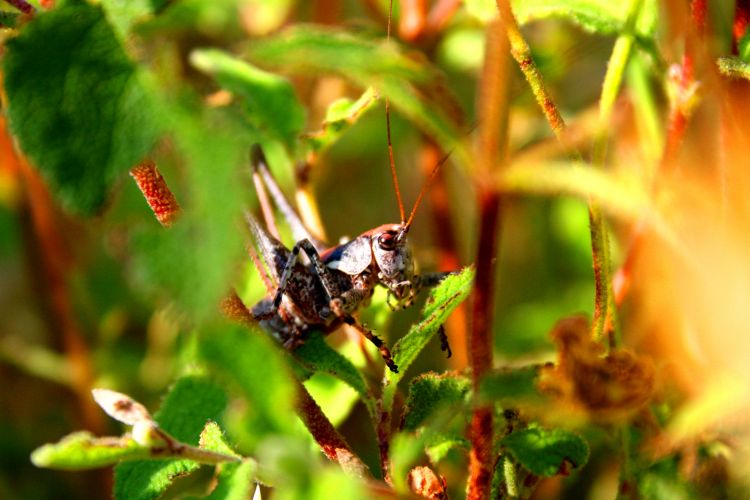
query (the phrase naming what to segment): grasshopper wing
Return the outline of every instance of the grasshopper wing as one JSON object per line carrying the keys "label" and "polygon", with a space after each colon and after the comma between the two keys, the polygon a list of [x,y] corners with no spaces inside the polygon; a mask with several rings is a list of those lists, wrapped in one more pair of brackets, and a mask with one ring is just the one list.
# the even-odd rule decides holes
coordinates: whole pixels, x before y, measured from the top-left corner
{"label": "grasshopper wing", "polygon": [[349,275],[357,275],[361,273],[371,264],[372,260],[371,240],[369,236],[360,236],[349,242],[331,249],[322,256],[323,260],[327,267],[341,271]]}

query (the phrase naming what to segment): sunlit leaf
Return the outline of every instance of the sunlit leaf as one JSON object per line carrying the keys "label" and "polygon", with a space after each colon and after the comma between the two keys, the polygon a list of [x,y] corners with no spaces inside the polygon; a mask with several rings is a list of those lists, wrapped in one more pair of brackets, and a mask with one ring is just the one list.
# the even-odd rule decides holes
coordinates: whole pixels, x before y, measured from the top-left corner
{"label": "sunlit leaf", "polygon": [[73,470],[96,468],[116,464],[124,460],[135,460],[148,458],[150,454],[149,448],[138,443],[130,437],[117,438],[113,437],[98,438],[85,431],[70,434],[57,443],[45,445],[35,450],[31,456],[31,461],[38,467]]}
{"label": "sunlit leaf", "polygon": [[[138,229],[133,241],[133,274],[140,288],[147,291],[154,291],[176,303],[181,311],[189,313],[191,321],[198,323],[214,318],[219,314],[218,304],[232,285],[232,279],[240,262],[244,257],[244,234],[241,230],[242,212],[251,182],[246,176],[244,183],[240,173],[246,166],[248,150],[254,139],[245,131],[220,114],[205,111],[185,103],[176,103],[170,107],[178,156],[176,160],[184,164],[187,181],[185,193],[173,188],[183,210],[177,222],[167,231],[154,223]],[[165,174],[167,185],[178,187],[174,178]],[[148,221],[152,216],[143,202],[143,218]]]}
{"label": "sunlit leaf", "polygon": [[[238,463],[226,463],[218,465],[217,485],[207,498],[214,500],[246,500],[255,487],[255,474],[257,470],[257,464],[254,460],[247,458]],[[215,422],[209,422],[202,432],[200,442],[202,448],[229,455],[238,456],[229,445],[220,427]]]}
{"label": "sunlit leaf", "polygon": [[221,86],[242,98],[247,111],[246,116],[253,126],[275,139],[283,141],[290,150],[294,150],[295,142],[305,123],[305,112],[297,98],[294,89],[288,80],[259,69],[248,63],[217,49],[200,49],[192,52],[191,61],[194,66],[204,72],[214,76]]}
{"label": "sunlit leaf", "polygon": [[579,468],[586,464],[589,454],[589,448],[585,441],[578,435],[568,431],[560,429],[547,430],[540,427],[530,427],[530,428],[514,432],[502,439],[501,443],[517,462],[536,475],[545,476],[553,476],[570,468]]}
{"label": "sunlit leaf", "polygon": [[294,352],[295,357],[311,370],[330,374],[344,382],[358,392],[369,411],[371,416],[375,417],[375,401],[361,373],[351,362],[329,346],[320,334],[316,333],[310,336],[303,345],[299,346]]}
{"label": "sunlit leaf", "polygon": [[473,267],[467,267],[458,274],[447,276],[436,288],[432,290],[422,313],[423,320],[412,327],[406,335],[399,340],[392,350],[393,358],[399,369],[398,373],[386,371],[383,399],[386,408],[390,408],[397,384],[422,350],[459,304],[469,296],[475,273]]}
{"label": "sunlit leaf", "polygon": [[24,27],[20,35],[8,43],[3,59],[3,75],[11,126],[23,150],[50,181],[55,192],[70,209],[90,213],[100,208],[106,199],[110,186],[118,177],[142,159],[155,143],[163,126],[159,113],[159,107],[141,73],[128,58],[100,8],[79,2],[68,2],[58,8],[40,15]]}
{"label": "sunlit leaf", "polygon": [[313,151],[322,151],[337,141],[336,140],[358,120],[360,116],[372,108],[377,101],[377,96],[371,87],[369,88],[355,101],[345,98],[335,101],[328,107],[325,120],[320,130],[314,133],[308,134],[305,139]]}
{"label": "sunlit leaf", "polygon": [[110,22],[121,38],[125,39],[128,35],[133,25],[139,21],[148,17],[153,13],[154,3],[152,0],[102,0],[101,3],[105,11]]}
{"label": "sunlit leaf", "polygon": [[[205,377],[197,376],[186,376],[177,381],[165,398],[159,410],[155,413],[154,417],[160,427],[180,441],[193,445],[198,445],[202,429],[208,420],[218,420],[227,404],[226,396],[223,390]],[[151,499],[159,497],[177,476],[187,474],[198,468],[199,464],[190,460],[156,460],[121,463],[115,469],[115,480],[114,495],[116,499]]]}

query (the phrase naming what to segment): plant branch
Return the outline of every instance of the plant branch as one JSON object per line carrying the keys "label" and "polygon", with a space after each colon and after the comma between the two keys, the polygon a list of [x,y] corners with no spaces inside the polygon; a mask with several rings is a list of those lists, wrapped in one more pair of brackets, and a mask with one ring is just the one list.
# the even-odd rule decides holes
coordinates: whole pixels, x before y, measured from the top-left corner
{"label": "plant branch", "polygon": [[[477,105],[480,127],[477,148],[477,176],[480,223],[476,261],[476,275],[472,305],[472,321],[469,336],[469,360],[471,368],[473,387],[477,392],[482,377],[492,368],[493,358],[492,330],[494,315],[494,293],[501,206],[500,194],[487,184],[493,169],[506,166],[508,162],[509,67],[507,30],[501,21],[496,20],[487,27],[487,49]],[[471,420],[469,434],[471,443],[467,499],[474,500],[489,498],[493,467],[493,405],[484,405],[475,407]]]}
{"label": "plant branch", "polygon": [[326,456],[331,460],[338,463],[345,472],[364,478],[370,477],[367,467],[353,451],[327,418],[319,406],[314,400],[302,383],[297,382],[297,408],[298,414]]}

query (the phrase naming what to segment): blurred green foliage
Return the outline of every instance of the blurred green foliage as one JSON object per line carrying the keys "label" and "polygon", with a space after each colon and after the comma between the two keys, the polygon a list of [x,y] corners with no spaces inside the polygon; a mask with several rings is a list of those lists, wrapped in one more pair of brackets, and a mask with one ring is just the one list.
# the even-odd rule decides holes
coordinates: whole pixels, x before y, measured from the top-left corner
{"label": "blurred green foliage", "polygon": [[[439,31],[416,41],[385,40],[386,2],[84,0],[58,0],[54,8],[27,19],[3,3],[1,11],[3,114],[13,140],[46,182],[50,195],[35,193],[10,153],[0,171],[0,376],[5,387],[0,396],[0,498],[108,498],[111,472],[68,474],[34,468],[29,459],[32,450],[93,422],[107,435],[121,434],[113,425],[90,419],[79,383],[82,355],[90,364],[89,385],[116,387],[154,409],[158,425],[180,441],[245,459],[212,467],[184,459],[129,461],[114,467],[114,498],[248,498],[259,481],[273,489],[272,498],[360,498],[373,494],[374,482],[359,481],[325,459],[294,413],[299,379],[379,480],[375,425],[384,411],[393,424],[390,452],[394,488],[405,494],[410,467],[429,462],[448,477],[451,497],[463,496],[468,445],[465,432],[476,396],[496,409],[497,481],[509,487],[511,475],[524,472],[547,477],[577,469],[560,487],[560,497],[593,495],[597,479],[578,470],[601,472],[622,455],[632,462],[632,477],[643,498],[695,498],[706,491],[685,482],[674,455],[654,461],[639,456],[637,446],[561,410],[550,429],[534,423],[514,428],[503,409],[528,408],[535,418],[549,401],[540,396],[538,364],[556,360],[549,333],[560,318],[592,311],[594,291],[586,200],[597,199],[613,218],[613,255],[621,253],[620,221],[635,222],[649,206],[653,168],[664,146],[665,67],[658,1],[569,0],[512,2],[539,67],[565,119],[583,122],[580,142],[589,143],[595,133],[588,117],[596,106],[613,41],[624,32],[632,4],[640,8],[635,27],[637,52],[630,61],[624,85],[631,98],[635,137],[644,165],[630,151],[609,170],[596,171],[551,145],[551,133],[521,77],[514,69],[511,87],[511,150],[519,162],[489,181],[506,190],[493,324],[495,358],[513,366],[490,373],[474,395],[466,372],[450,371],[434,336],[471,293],[477,242],[475,158],[471,141],[478,126],[477,97],[484,57],[486,25],[495,15],[495,1],[467,0]],[[452,156],[442,171],[443,207],[424,202],[409,235],[421,270],[435,270],[448,250],[463,270],[447,278],[410,311],[389,312],[381,289],[361,316],[390,345],[400,373],[384,371],[376,349],[347,340],[343,334],[313,335],[292,354],[282,349],[257,328],[231,324],[221,318],[220,301],[234,288],[249,306],[269,293],[247,256],[243,211],[257,209],[248,162],[248,147],[260,142],[285,193],[313,199],[331,243],[398,219],[389,166],[382,98],[392,103],[395,160],[408,210],[432,165],[421,165],[426,137]],[[180,204],[181,218],[170,228],[160,228],[127,171],[147,156],[154,159]],[[132,450],[120,448],[89,454],[90,434],[81,434],[63,458],[96,467]],[[719,71],[731,76],[748,78],[746,34],[736,56],[719,59]],[[77,352],[58,315],[61,289],[86,352]],[[719,464],[723,456],[700,449],[700,463]],[[656,231],[668,241],[672,237],[654,214]],[[430,219],[444,208],[450,225]],[[442,232],[451,233],[455,248],[446,248]],[[327,14],[335,17],[333,26],[320,23]],[[281,234],[290,248],[288,227]]]}

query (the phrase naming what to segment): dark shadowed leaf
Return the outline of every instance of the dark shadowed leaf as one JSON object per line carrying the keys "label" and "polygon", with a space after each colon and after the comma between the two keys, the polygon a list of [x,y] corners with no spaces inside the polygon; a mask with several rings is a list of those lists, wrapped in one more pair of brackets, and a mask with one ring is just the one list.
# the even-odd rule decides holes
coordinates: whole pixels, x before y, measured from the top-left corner
{"label": "dark shadowed leaf", "polygon": [[129,59],[100,8],[79,2],[68,2],[61,7],[40,15],[26,26],[18,37],[8,42],[3,64],[4,82],[8,100],[8,113],[12,129],[22,149],[50,181],[55,192],[70,209],[90,213],[100,208],[113,181],[143,158],[158,138],[161,129],[157,101],[151,94],[143,76]]}

